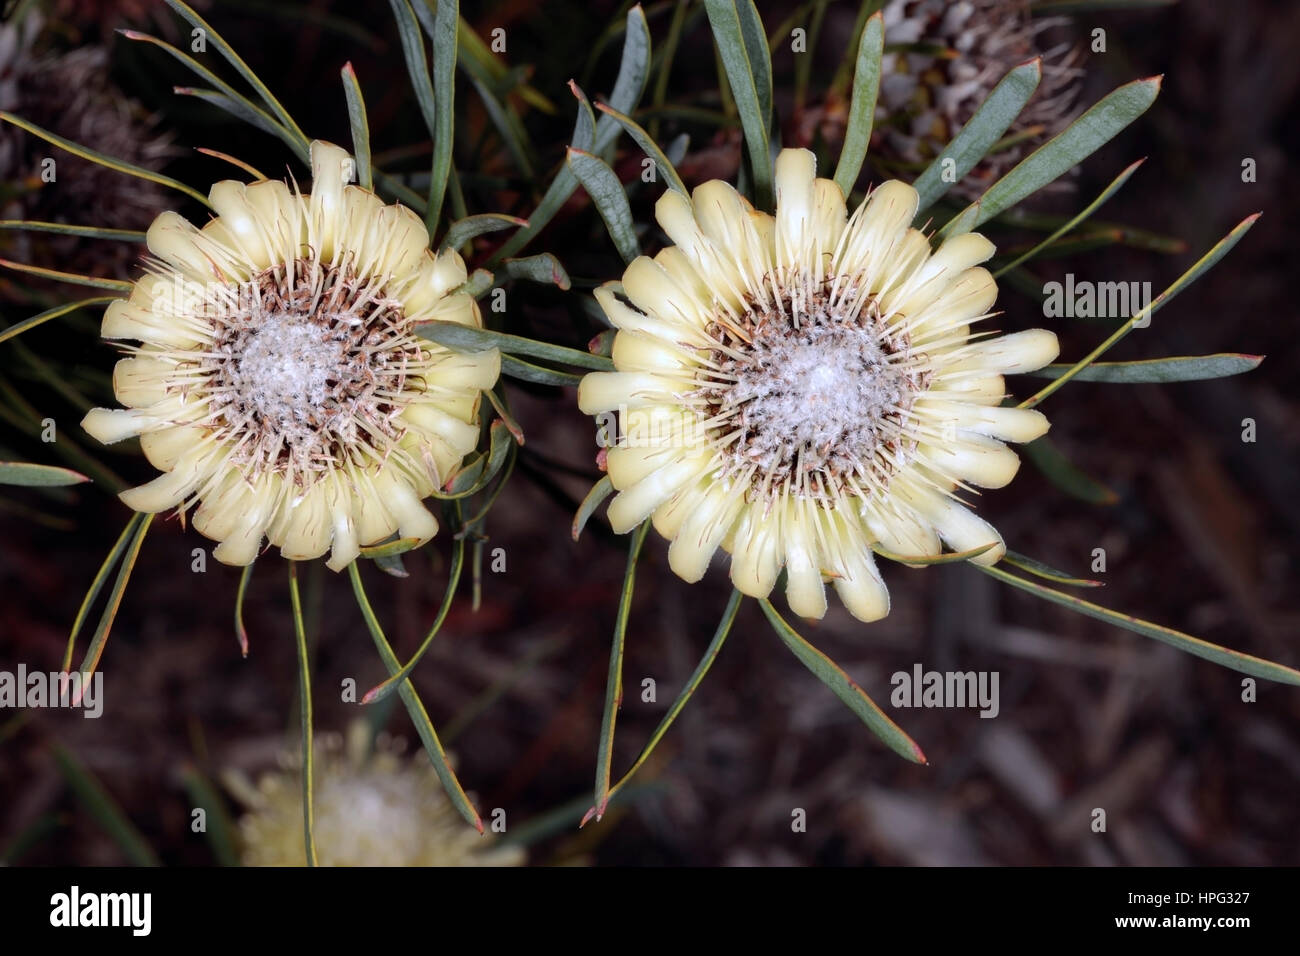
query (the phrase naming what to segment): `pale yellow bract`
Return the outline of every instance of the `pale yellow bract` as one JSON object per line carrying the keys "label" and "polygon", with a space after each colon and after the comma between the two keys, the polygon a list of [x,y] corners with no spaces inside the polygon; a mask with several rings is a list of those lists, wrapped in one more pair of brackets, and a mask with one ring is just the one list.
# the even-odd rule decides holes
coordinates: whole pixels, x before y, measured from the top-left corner
{"label": "pale yellow bract", "polygon": [[176,213],[161,214],[147,233],[152,258],[127,299],[111,303],[102,322],[105,339],[137,341],[114,369],[114,393],[126,409],[92,409],[82,425],[105,444],[139,435],[145,455],[164,474],[121,495],[130,508],[151,513],[194,507],[193,525],[218,543],[213,556],[228,564],[247,565],[269,540],[288,559],[310,559],[332,551],[327,565],[338,571],[356,558],[360,549],[394,534],[425,541],[438,531],[438,522],[422,501],[456,474],[478,440],[481,393],[497,381],[501,360],[496,350],[459,355],[416,335],[416,323],[438,319],[481,328],[483,319],[472,296],[455,291],[466,279],[466,266],[455,250],[431,253],[426,225],[411,211],[350,183],[353,160],[337,145],[311,143],[312,183],[309,196],[281,181],[218,182],[209,194],[216,216],[200,230]]}
{"label": "pale yellow bract", "polygon": [[800,616],[820,619],[827,609],[824,581],[829,579],[852,615],[867,622],[887,615],[890,599],[873,560],[873,545],[897,555],[923,557],[993,546],[973,560],[992,565],[1006,552],[998,532],[957,498],[958,491],[1006,486],[1018,469],[1020,459],[1003,442],[1028,442],[1048,431],[1048,421],[1037,411],[1002,406],[1005,374],[1038,369],[1059,354],[1055,334],[1038,329],[1002,336],[973,332],[974,323],[989,318],[998,288],[981,264],[994,253],[994,245],[978,233],[953,236],[932,252],[928,237],[910,226],[919,204],[913,187],[892,180],[879,185],[852,217],[835,182],[816,178],[815,157],[806,150],[786,149],[776,159],[776,216],[757,211],[729,185],[716,180],[697,187],[691,199],[671,190],[658,201],[655,217],[675,245],[630,263],[620,283],[608,283],[595,294],[617,330],[613,351],[616,372],[591,373],[581,383],[578,403],[588,415],[620,411],[622,435],[608,453],[608,475],[617,491],[608,513],[616,532],[627,532],[648,518],[667,540],[673,570],[688,582],[701,579],[719,546],[731,554],[731,580],[745,594],[766,598],[784,567],[789,605]]}

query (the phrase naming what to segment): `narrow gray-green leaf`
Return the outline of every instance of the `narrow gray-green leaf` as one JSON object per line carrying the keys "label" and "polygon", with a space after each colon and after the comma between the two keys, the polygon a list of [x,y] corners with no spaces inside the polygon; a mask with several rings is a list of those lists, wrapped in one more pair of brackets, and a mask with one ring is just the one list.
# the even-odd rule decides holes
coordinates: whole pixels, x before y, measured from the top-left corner
{"label": "narrow gray-green leaf", "polygon": [[616,618],[608,671],[605,701],[598,747],[594,808],[597,821],[603,816],[609,800],[614,737],[618,712],[623,698],[622,673],[626,633],[635,583],[637,563],[642,546],[651,523],[646,519],[630,537],[626,568]]}
{"label": "narrow gray-green leaf", "polygon": [[0,343],[47,322],[84,308],[106,304],[116,300],[117,296],[100,296],[72,302],[49,309],[37,315],[0,330]]}
{"label": "narrow gray-green leaf", "polygon": [[629,117],[603,104],[598,104],[597,108],[604,114],[614,118],[653,162],[658,171],[664,175],[669,186],[683,195],[689,196],[686,188],[670,159],[644,129]]}
{"label": "narrow gray-green leaf", "polygon": [[602,502],[614,491],[611,480],[608,476],[604,476],[594,484],[582,501],[574,517],[571,528],[572,539],[577,542],[589,519]]}
{"label": "narrow gray-green leaf", "polygon": [[1161,77],[1153,77],[1124,84],[1096,103],[1062,132],[1029,155],[988,189],[978,201],[978,211],[973,213],[974,205],[965,210],[943,231],[946,236],[966,231],[1014,206],[1026,197],[1057,179],[1109,141],[1149,108],[1159,93]]}
{"label": "narrow gray-green leaf", "polygon": [[1104,586],[1104,582],[1093,579],[1080,578],[1059,570],[1038,560],[1016,552],[1008,550],[1002,559],[1003,562],[1026,572],[1062,585],[1081,587],[1095,588]]}
{"label": "narrow gray-green leaf", "polygon": [[879,708],[856,682],[827,656],[808,642],[790,627],[767,599],[760,599],[760,605],[777,635],[803,664],[855,713],[888,747],[909,761],[924,764],[928,761],[920,747]]}
{"label": "narrow gray-green leaf", "polygon": [[[1181,356],[1158,359],[1121,362],[1095,362],[1073,375],[1077,380],[1124,384],[1181,382],[1221,378],[1244,373],[1256,369],[1263,360],[1263,356],[1234,353],[1217,353],[1203,356]],[[1072,365],[1056,363],[1030,373],[1035,376],[1056,379],[1074,367]]]}
{"label": "narrow gray-green leaf", "polygon": [[439,0],[432,24],[433,80],[435,108],[435,123],[430,187],[426,222],[431,234],[436,230],[451,170],[454,141],[454,92],[459,16],[459,0]]}
{"label": "narrow gray-green leaf", "polygon": [[[651,61],[650,35],[643,11],[637,4],[627,14],[625,38],[619,72],[608,102],[613,109],[630,116],[644,92]],[[551,220],[572,194],[579,182],[566,163],[561,166],[536,209],[529,217],[529,226],[516,232],[493,257],[493,262],[513,256],[537,235]],[[590,152],[601,156],[612,145],[621,127],[612,117],[602,116],[596,123]],[[583,121],[582,111],[591,107],[583,103],[584,97],[580,97],[579,116],[575,129],[575,141],[572,145],[579,146],[576,137],[581,134]]]}
{"label": "narrow gray-green leaf", "polygon": [[0,485],[39,487],[67,486],[92,481],[88,477],[72,470],[60,467],[27,463],[0,461]]}
{"label": "narrow gray-green leaf", "polygon": [[519,336],[444,321],[428,321],[416,325],[415,330],[422,337],[459,352],[477,352],[495,348],[505,353],[523,355],[578,367],[602,371],[612,371],[614,367],[611,360],[600,356]]}
{"label": "narrow gray-green leaf", "polygon": [[1075,216],[1067,221],[1038,244],[1014,260],[993,273],[995,279],[1012,270],[1039,254],[1088,218],[1121,188],[1138,168],[1145,162],[1145,157],[1134,162],[1119,174],[1096,199]]}
{"label": "narrow gray-green leaf", "polygon": [[298,660],[299,686],[301,762],[301,785],[303,817],[304,851],[307,866],[314,867],[318,864],[314,835],[314,767],[313,706],[311,689],[310,666],[297,574],[298,562],[290,560],[288,564],[290,583],[290,593]]}
{"label": "narrow gray-green leaf", "polygon": [[[549,252],[531,256],[506,259],[504,263],[506,273],[510,278],[523,279],[543,284],[550,284],[567,291],[571,285],[570,277],[557,258]],[[515,236],[523,234],[526,230],[520,230]]]}
{"label": "narrow gray-green leaf", "polygon": [[1174,299],[1179,293],[1212,267],[1235,246],[1254,224],[1262,213],[1257,213],[1248,217],[1240,223],[1148,305],[1137,312],[1089,354],[1059,375],[1054,381],[1021,403],[1020,407],[1032,408],[1092,364],[1134,328],[1148,323],[1155,312]]}
{"label": "narrow gray-green leaf", "polygon": [[341,76],[343,84],[353,145],[353,151],[357,166],[357,182],[363,189],[373,190],[373,180],[371,166],[371,151],[368,119],[364,98],[351,61],[347,61],[341,71]]}
{"label": "narrow gray-green leaf", "polygon": [[388,0],[395,20],[412,91],[430,136],[434,136],[437,125],[437,113],[432,79],[430,75],[423,35],[410,3],[406,0]]}
{"label": "narrow gray-green leaf", "polygon": [[1042,72],[1041,58],[1037,57],[1012,69],[994,88],[972,117],[913,184],[920,196],[918,218],[938,199],[977,165],[1015,120],[1040,83]]}
{"label": "narrow gray-green leaf", "polygon": [[457,249],[476,236],[514,227],[526,227],[529,221],[516,217],[502,214],[487,213],[467,217],[452,224],[448,229],[443,241],[443,247]]}
{"label": "narrow gray-green leaf", "polygon": [[[632,777],[648,759],[695,692],[712,666],[732,628],[743,596],[738,590],[733,590],[713,637],[693,672],[629,770],[609,789],[608,798],[612,799],[626,787]],[[597,807],[592,806],[579,823],[583,827],[597,812]]]}
{"label": "narrow gray-green leaf", "polygon": [[85,226],[62,223],[24,220],[0,220],[0,230],[13,230],[54,233],[65,235],[139,243],[144,243],[148,233],[143,231]]}
{"label": "narrow gray-green leaf", "polygon": [[[883,15],[878,12],[867,20],[861,33],[856,60],[852,95],[844,142],[834,177],[845,197],[849,197],[858,179],[870,142],[879,88],[883,50]],[[804,57],[809,58],[812,53],[805,53]]]}
{"label": "narrow gray-green leaf", "polygon": [[0,111],[0,119],[88,161],[122,173],[179,191],[210,207],[207,197],[190,187],[174,179],[114,157],[109,156],[59,136],[7,111]]}
{"label": "narrow gray-green leaf", "polygon": [[[770,84],[770,64],[765,39],[759,56],[752,58],[748,39],[749,25],[759,19],[751,0],[705,0],[705,6],[717,47],[740,115],[755,186],[755,205],[765,211],[770,211],[773,197],[773,174],[769,143],[770,113],[770,93],[766,101],[768,110],[763,109],[764,100],[759,90],[765,76]],[[758,32],[762,38],[761,24]]]}
{"label": "narrow gray-green leaf", "polygon": [[570,148],[567,152],[566,162],[591,197],[624,261],[629,263],[640,254],[639,244],[635,233],[630,206],[622,184],[613,171],[603,160],[593,154]]}
{"label": "narrow gray-green leaf", "polygon": [[191,87],[175,86],[172,91],[177,95],[189,97],[207,102],[228,113],[243,122],[284,142],[305,162],[309,161],[309,148],[304,146],[287,130],[264,111],[250,104],[244,99],[231,97],[218,91]]}
{"label": "narrow gray-green leaf", "polygon": [[1207,660],[1238,672],[1264,679],[1300,686],[1300,671],[1208,642],[1190,635],[1094,604],[1011,574],[1000,568],[974,565],[981,571],[1027,592],[1080,613],[1168,644],[1184,652]]}
{"label": "narrow gray-green leaf", "polygon": [[68,749],[60,743],[53,743],[50,749],[58,768],[65,781],[90,815],[119,848],[132,865],[154,867],[161,865],[154,851],[117,802],[83,763]]}
{"label": "narrow gray-green leaf", "polygon": [[[454,772],[426,710],[411,682],[407,680],[400,685],[399,693],[446,793],[463,817],[482,834],[484,829],[481,819],[469,799]],[[365,592],[357,562],[353,562],[348,568],[356,602],[383,662],[390,675],[400,669],[400,663],[385,636]]]}
{"label": "narrow gray-green leaf", "polygon": [[501,355],[501,371],[503,375],[532,383],[560,387],[576,387],[581,383],[582,375],[554,370],[521,360],[509,355]]}
{"label": "narrow gray-green leaf", "polygon": [[169,6],[202,32],[206,42],[210,42],[218,51],[254,89],[272,112],[290,133],[304,151],[308,145],[308,140],[296,123],[257,75],[232,48],[219,33],[182,0],[166,0]]}

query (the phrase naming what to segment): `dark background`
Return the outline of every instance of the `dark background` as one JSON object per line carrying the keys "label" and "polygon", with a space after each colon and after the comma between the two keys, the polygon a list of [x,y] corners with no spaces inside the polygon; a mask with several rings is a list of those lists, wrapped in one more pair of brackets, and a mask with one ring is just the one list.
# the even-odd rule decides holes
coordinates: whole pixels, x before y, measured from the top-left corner
{"label": "dark background", "polygon": [[[965,567],[916,570],[885,565],[892,615],[865,627],[837,606],[803,633],[839,662],[923,746],[931,765],[911,766],[888,751],[784,649],[748,601],[718,662],[646,770],[636,799],[579,833],[571,817],[533,847],[533,860],[623,864],[1300,864],[1300,689],[1261,682],[1256,703],[1241,701],[1241,676],[1011,590]],[[1299,6],[1290,2],[1187,0],[1169,8],[1083,15],[1070,30],[1107,29],[1108,52],[1086,58],[1085,105],[1128,79],[1164,73],[1163,92],[1149,113],[1083,165],[1075,193],[1046,198],[1036,209],[1076,211],[1136,157],[1150,158],[1100,216],[1187,241],[1176,255],[1120,246],[1030,265],[1039,278],[1149,279],[1159,291],[1247,214],[1265,213],[1229,257],[1108,356],[1117,360],[1236,350],[1268,356],[1256,372],[1215,382],[1129,386],[1072,383],[1045,403],[1054,441],[1119,499],[1106,508],[1069,498],[1027,463],[1009,489],[984,494],[979,505],[1014,549],[1086,576],[1094,547],[1107,550],[1106,586],[1086,598],[1296,667],[1300,461],[1295,244]],[[189,570],[200,536],[160,517],[148,538],[103,659],[107,705],[103,719],[39,710],[0,720],[0,849],[26,833],[42,833],[19,863],[113,864],[124,857],[71,793],[50,752],[61,741],[91,769],[167,864],[211,864],[209,845],[191,832],[182,769],[260,771],[293,739],[296,668],[284,564],[269,553],[257,565],[245,610],[253,653],[241,659],[231,623],[238,572],[211,561],[202,576]],[[513,827],[590,794],[613,618],[627,549],[597,517],[577,545],[566,532],[574,505],[596,477],[592,429],[567,392],[527,387],[509,393],[529,440],[518,471],[488,518],[489,546],[506,549],[506,573],[483,572],[481,609],[460,599],[415,678],[437,726],[463,725],[450,746],[483,811],[503,806]],[[338,67],[351,59],[367,95],[376,153],[414,140],[427,145],[386,6],[319,2],[303,8],[214,3],[205,13],[277,93],[309,135],[349,143]],[[129,513],[93,484],[56,499],[12,491],[0,516],[0,667],[56,668],[83,593]],[[652,533],[642,557],[630,624],[615,772],[627,767],[703,651],[730,590],[722,567],[690,587],[668,572],[665,544]],[[172,174],[201,188],[229,170],[188,150],[204,144],[237,155],[274,175],[293,160],[278,143],[169,94],[184,75],[160,53],[113,37],[124,9],[153,31],[178,29],[168,14],[143,1],[81,4],[60,26],[60,43],[110,42],[116,81],[176,133]],[[617,10],[613,4],[462,3],[480,35],[504,26],[511,65],[526,64],[559,113],[525,115],[545,182],[573,127],[567,79],[578,75],[592,98],[609,93],[620,40],[580,72]],[[317,728],[341,731],[357,711],[333,692],[347,676],[368,687],[384,675],[345,582],[317,564],[303,571],[314,644]],[[368,567],[371,597],[401,656],[411,654],[431,621],[443,589],[450,543],[443,537],[406,561],[411,577],[397,582]],[[1001,715],[982,721],[974,710],[892,710],[889,675],[919,662],[927,669],[999,671]],[[527,252],[553,251],[583,292],[621,267],[581,191]],[[507,328],[578,345],[598,329],[568,296],[536,286],[513,286]],[[496,149],[476,157],[486,180],[469,190],[470,211],[527,214],[536,199]],[[88,322],[44,329],[25,344],[67,367],[109,369],[113,356]],[[705,102],[716,87],[704,21],[694,23],[673,70],[669,100]],[[689,186],[715,175],[733,180],[740,152],[736,135],[692,128],[692,153],[680,166]],[[0,372],[86,448],[77,411],[36,383],[6,342]],[[855,8],[832,4],[813,68],[812,91],[824,86],[844,53]],[[1107,333],[1099,323],[1058,321],[1064,358],[1080,357]],[[1044,324],[1038,303],[1007,289],[1000,298],[1006,330]],[[462,137],[482,126],[482,111],[462,73],[457,92]],[[104,451],[103,459],[133,484],[151,472],[139,457]],[[790,122],[790,53],[776,57],[777,107]],[[624,137],[619,171],[633,179],[641,153]],[[638,222],[647,222],[656,189],[633,196]],[[760,3],[769,31],[794,8]],[[658,704],[640,702],[641,678],[657,679]],[[661,40],[668,13],[650,4],[651,32]],[[1090,831],[1092,808],[1107,809],[1107,833]],[[469,722],[488,687],[509,685]],[[807,810],[807,833],[791,832],[793,809]],[[1243,158],[1257,160],[1258,181],[1242,183]],[[36,461],[41,445],[3,438]],[[1257,422],[1257,441],[1240,440],[1244,418]],[[414,738],[400,709],[388,727]],[[8,322],[39,310],[6,305]]]}

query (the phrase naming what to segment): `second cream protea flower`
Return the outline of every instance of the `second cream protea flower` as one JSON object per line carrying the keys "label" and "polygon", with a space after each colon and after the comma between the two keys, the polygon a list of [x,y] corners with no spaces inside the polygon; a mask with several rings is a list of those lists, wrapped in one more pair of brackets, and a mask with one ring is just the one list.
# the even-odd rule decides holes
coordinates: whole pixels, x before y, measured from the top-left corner
{"label": "second cream protea flower", "polygon": [[816,176],[813,153],[787,149],[776,160],[776,217],[757,211],[729,185],[715,180],[695,189],[692,200],[671,190],[659,200],[655,216],[675,245],[630,263],[622,280],[595,293],[617,331],[612,355],[618,372],[591,373],[581,382],[579,405],[589,414],[621,410],[622,437],[608,452],[608,474],[618,493],[608,511],[615,531],[627,532],[649,517],[670,544],[669,561],[676,574],[691,582],[701,578],[719,546],[732,554],[731,580],[742,593],[765,598],[785,567],[789,605],[800,616],[820,618],[827,608],[823,580],[829,579],[852,615],[867,622],[887,615],[890,599],[873,560],[873,547],[915,557],[992,546],[972,560],[993,564],[1006,552],[997,531],[957,499],[961,491],[1004,486],[1016,473],[1020,459],[1003,442],[1027,442],[1045,433],[1049,424],[1038,411],[1004,407],[1004,373],[1038,369],[1059,353],[1054,333],[1034,330],[998,337],[974,332],[973,324],[989,317],[998,290],[989,272],[978,266],[995,251],[990,241],[973,232],[950,238],[932,253],[928,237],[910,226],[919,206],[915,189],[894,180],[880,185],[850,218],[839,186]]}
{"label": "second cream protea flower", "polygon": [[466,280],[466,265],[453,250],[433,255],[423,220],[402,205],[387,205],[371,191],[349,184],[352,161],[341,148],[318,141],[311,145],[313,183],[308,196],[280,181],[220,182],[209,193],[216,216],[200,230],[174,212],[155,220],[146,238],[154,258],[128,298],[110,304],[102,324],[105,338],[139,341],[115,367],[114,390],[126,409],[93,409],[82,422],[87,431],[106,444],[139,434],[146,457],[165,474],[121,496],[130,507],[146,513],[198,505],[192,521],[200,531],[219,542],[214,557],[241,566],[253,561],[266,537],[289,559],[310,559],[332,551],[328,565],[337,571],[355,559],[360,548],[394,534],[422,540],[434,536],[439,523],[421,501],[455,474],[478,439],[477,415],[482,391],[496,383],[500,361],[495,350],[460,355],[417,336],[417,323],[435,319],[480,327],[483,320],[472,296],[454,291]]}

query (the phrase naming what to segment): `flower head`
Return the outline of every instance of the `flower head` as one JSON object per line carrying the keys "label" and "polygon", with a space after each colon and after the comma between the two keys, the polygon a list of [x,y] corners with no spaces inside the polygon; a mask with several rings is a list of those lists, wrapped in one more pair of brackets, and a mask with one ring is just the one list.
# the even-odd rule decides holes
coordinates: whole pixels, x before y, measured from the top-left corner
{"label": "flower head", "polygon": [[1008,484],[1020,460],[1003,442],[1033,440],[1049,427],[1038,411],[1004,407],[1004,373],[1037,369],[1058,355],[1056,336],[1041,329],[997,337],[973,332],[973,324],[989,317],[998,290],[990,274],[979,266],[995,249],[981,234],[954,235],[933,252],[925,235],[909,226],[919,206],[916,190],[895,180],[881,184],[851,217],[836,183],[815,177],[815,159],[809,151],[786,149],[776,163],[776,217],[757,211],[727,183],[708,181],[688,198],[671,190],[658,201],[656,219],[676,245],[630,263],[621,282],[597,290],[599,301],[618,331],[612,353],[617,372],[590,373],[581,384],[578,402],[587,414],[622,410],[622,436],[607,458],[609,478],[619,493],[608,510],[616,531],[627,531],[649,517],[668,540],[671,568],[688,582],[700,579],[719,546],[732,554],[731,580],[742,593],[765,598],[785,567],[789,604],[802,617],[821,617],[826,609],[823,579],[829,579],[852,615],[869,622],[888,614],[889,599],[872,557],[873,545],[898,555],[920,556],[990,547],[972,560],[995,563],[1005,551],[997,531],[958,500],[956,492]]}
{"label": "flower head", "polygon": [[[444,794],[434,768],[402,756],[392,741],[381,736],[373,753],[366,755],[368,732],[363,722],[353,723],[346,743],[337,735],[319,738],[314,773],[314,833],[318,864],[325,866],[512,866],[524,863],[525,852],[519,848],[493,847],[490,839],[467,827]],[[243,863],[252,866],[305,866],[300,767],[287,755],[283,772],[265,774],[254,788],[237,776],[228,781],[251,807],[240,821]]]}
{"label": "flower head", "polygon": [[209,193],[216,216],[200,230],[174,212],[159,216],[147,232],[152,259],[128,298],[111,303],[104,316],[104,337],[139,341],[114,368],[114,393],[127,409],[93,409],[82,422],[87,431],[106,444],[139,434],[146,457],[165,474],[121,495],[129,507],[148,513],[197,505],[193,525],[219,543],[213,555],[227,564],[248,565],[268,538],[289,559],[312,559],[332,549],[329,566],[337,571],[355,559],[360,548],[393,534],[427,540],[439,524],[421,501],[454,475],[478,439],[477,413],[482,391],[496,383],[500,356],[495,350],[459,355],[416,335],[417,323],[434,319],[481,327],[482,317],[472,296],[454,291],[466,280],[466,265],[452,249],[433,255],[424,223],[406,207],[385,204],[373,192],[348,184],[353,161],[337,146],[315,141],[311,148],[313,183],[308,196],[280,181],[220,182]]}

